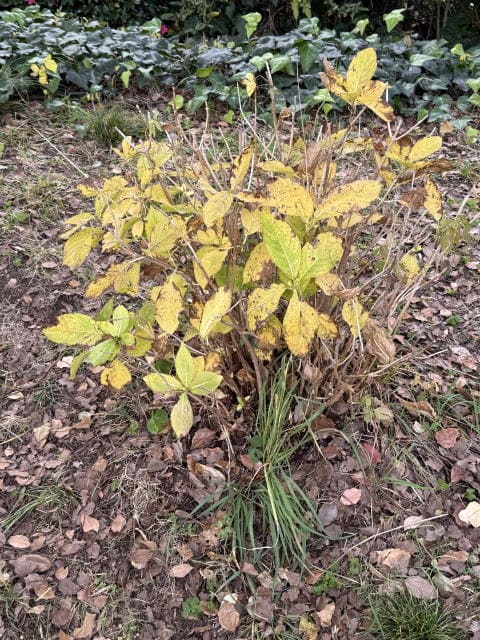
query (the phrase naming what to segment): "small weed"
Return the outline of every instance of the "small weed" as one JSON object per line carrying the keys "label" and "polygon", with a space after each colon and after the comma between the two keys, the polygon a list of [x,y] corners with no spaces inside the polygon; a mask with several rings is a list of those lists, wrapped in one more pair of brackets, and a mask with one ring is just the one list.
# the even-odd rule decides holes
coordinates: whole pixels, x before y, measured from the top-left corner
{"label": "small weed", "polygon": [[38,387],[36,392],[34,396],[34,400],[35,404],[38,408],[46,408],[50,407],[56,403],[58,399],[60,390],[55,380],[53,379],[47,379]]}
{"label": "small weed", "polygon": [[28,603],[23,601],[20,594],[16,592],[12,584],[8,582],[1,584],[2,580],[2,576],[0,573],[0,616],[3,620],[7,621],[13,625],[18,616],[17,608],[19,604],[24,604],[26,607]]}
{"label": "small weed", "polygon": [[34,182],[24,182],[21,186],[22,201],[25,208],[30,211],[33,216],[38,218],[43,222],[54,222],[58,220],[63,209],[64,205],[63,198],[59,190],[59,186],[50,176],[39,178]]}
{"label": "small weed", "polygon": [[312,593],[316,596],[319,596],[325,593],[331,589],[337,589],[341,588],[342,584],[341,580],[331,571],[327,571],[322,578],[322,579],[315,584],[312,589]]}
{"label": "small weed", "polygon": [[74,494],[68,489],[55,485],[46,485],[40,487],[25,489],[21,489],[17,494],[17,500],[5,518],[0,523],[2,530],[6,533],[17,525],[25,518],[35,511],[46,511],[50,513],[65,509],[74,501]]}
{"label": "small weed", "polygon": [[102,107],[89,113],[87,119],[87,136],[93,139],[99,143],[109,147],[114,146],[120,143],[124,135],[138,137],[146,134],[146,123],[144,118],[138,114],[118,107]]}
{"label": "small weed", "polygon": [[430,601],[420,600],[404,592],[376,599],[370,603],[371,607],[371,623],[370,632],[374,638],[385,640],[461,640],[466,638],[466,633],[458,626],[453,612],[443,608],[439,601]]}
{"label": "small weed", "polygon": [[189,597],[184,600],[182,604],[182,617],[186,619],[198,619],[202,615],[203,611],[200,605],[200,601],[198,597]]}
{"label": "small weed", "polygon": [[455,326],[461,323],[464,320],[459,316],[455,314],[447,318],[446,323],[446,324],[451,326]]}

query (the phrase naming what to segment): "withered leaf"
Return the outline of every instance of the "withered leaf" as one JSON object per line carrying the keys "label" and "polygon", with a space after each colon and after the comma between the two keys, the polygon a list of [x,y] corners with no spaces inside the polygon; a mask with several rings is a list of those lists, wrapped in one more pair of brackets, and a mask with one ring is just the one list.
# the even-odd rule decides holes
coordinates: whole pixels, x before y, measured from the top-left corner
{"label": "withered leaf", "polygon": [[178,578],[184,578],[193,570],[193,566],[187,563],[182,563],[176,565],[172,567],[168,573],[169,577]]}
{"label": "withered leaf", "polygon": [[220,606],[218,612],[218,617],[219,623],[222,628],[227,631],[233,632],[238,628],[240,621],[240,614],[236,609],[234,604],[230,602],[223,601]]}

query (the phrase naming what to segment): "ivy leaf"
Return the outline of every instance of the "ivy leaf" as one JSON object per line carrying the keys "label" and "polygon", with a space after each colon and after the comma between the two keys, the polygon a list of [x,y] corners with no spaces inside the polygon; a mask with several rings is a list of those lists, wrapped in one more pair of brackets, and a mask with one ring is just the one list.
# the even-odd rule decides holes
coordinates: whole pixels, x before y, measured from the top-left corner
{"label": "ivy leaf", "polygon": [[57,325],[44,329],[43,334],[52,342],[69,346],[78,345],[93,345],[102,338],[102,333],[99,328],[97,322],[89,316],[77,312],[72,314],[66,314],[62,315],[57,318]]}
{"label": "ivy leaf", "polygon": [[179,399],[171,411],[170,419],[173,430],[178,439],[188,434],[193,424],[193,411],[190,402],[186,393],[182,393],[179,398]]}
{"label": "ivy leaf", "polygon": [[115,389],[119,390],[131,381],[131,375],[127,367],[117,359],[115,359],[110,366],[104,369],[101,374],[101,385],[110,386]]}
{"label": "ivy leaf", "polygon": [[231,305],[231,292],[224,287],[220,287],[218,291],[205,303],[200,324],[199,331],[200,338],[204,340],[215,331],[217,326],[229,309]]}
{"label": "ivy leaf", "polygon": [[269,213],[263,212],[261,215],[263,240],[266,246],[272,260],[275,264],[290,280],[294,280],[297,276],[299,271],[301,258],[301,246],[299,240],[287,223],[276,219]]}

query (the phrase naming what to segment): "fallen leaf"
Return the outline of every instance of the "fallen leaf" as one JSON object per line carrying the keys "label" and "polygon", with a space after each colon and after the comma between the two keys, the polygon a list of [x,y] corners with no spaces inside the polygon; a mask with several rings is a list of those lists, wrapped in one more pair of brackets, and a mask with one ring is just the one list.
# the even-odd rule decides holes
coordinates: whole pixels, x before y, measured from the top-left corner
{"label": "fallen leaf", "polygon": [[315,614],[319,620],[322,627],[327,627],[331,626],[333,615],[335,611],[335,603],[329,603]]}
{"label": "fallen leaf", "polygon": [[193,566],[187,563],[181,563],[183,564],[178,564],[172,567],[168,573],[169,577],[178,578],[184,578],[193,570]]}
{"label": "fallen leaf", "polygon": [[430,403],[424,400],[416,402],[411,402],[406,400],[400,399],[400,403],[413,415],[421,415],[430,418],[436,418],[436,413],[434,409],[430,404]]}
{"label": "fallen leaf", "polygon": [[26,549],[30,547],[30,542],[29,540],[26,536],[22,535],[13,535],[15,536],[11,536],[8,540],[8,544],[14,548],[19,549]]}
{"label": "fallen leaf", "polygon": [[33,589],[38,599],[43,600],[49,600],[55,598],[55,594],[51,586],[46,583],[36,583],[33,585]]}
{"label": "fallen leaf", "polygon": [[349,506],[357,504],[360,500],[361,496],[361,490],[357,488],[350,488],[345,490],[340,498],[340,502],[344,505]]}
{"label": "fallen leaf", "polygon": [[33,429],[33,438],[35,442],[40,449],[44,446],[47,440],[50,430],[50,423],[45,423],[40,426]]}
{"label": "fallen leaf", "polygon": [[68,575],[69,571],[68,567],[59,567],[55,572],[55,577],[60,581],[65,579]]}
{"label": "fallen leaf", "polygon": [[402,549],[396,548],[388,548],[377,553],[377,562],[403,574],[407,573],[409,566],[411,555],[410,553]]}
{"label": "fallen leaf", "polygon": [[192,438],[191,445],[191,450],[200,449],[207,447],[215,440],[216,436],[215,432],[206,428],[202,428],[195,432]]}
{"label": "fallen leaf", "polygon": [[436,431],[434,437],[438,444],[445,449],[449,449],[454,447],[460,435],[460,431],[456,428],[450,427]]}
{"label": "fallen leaf", "polygon": [[461,521],[471,525],[476,528],[480,527],[480,503],[475,501],[471,501],[467,506],[467,507],[459,512],[458,516]]}
{"label": "fallen leaf", "polygon": [[99,531],[100,523],[97,519],[82,512],[80,515],[80,523],[84,532],[86,533],[92,531],[97,532]]}
{"label": "fallen leaf", "polygon": [[138,538],[135,542],[130,557],[130,562],[133,567],[137,569],[144,569],[152,558],[157,546],[155,542]]}
{"label": "fallen leaf", "polygon": [[258,572],[252,564],[247,562],[243,562],[240,566],[240,569],[242,573],[256,577],[260,574]]}
{"label": "fallen leaf", "polygon": [[110,527],[111,531],[114,533],[119,533],[122,531],[126,524],[126,519],[122,514],[118,514],[112,521]]}
{"label": "fallen leaf", "polygon": [[364,443],[362,446],[367,453],[370,458],[372,463],[375,464],[379,464],[382,460],[381,454],[379,450],[375,447],[372,445],[368,443]]}
{"label": "fallen leaf", "polygon": [[405,585],[410,594],[414,597],[419,599],[428,600],[433,600],[437,598],[437,592],[434,586],[430,582],[423,578],[419,576],[409,576],[405,581]]}
{"label": "fallen leaf", "polygon": [[222,628],[227,631],[234,632],[239,625],[240,621],[240,615],[236,609],[234,604],[229,602],[223,601],[220,606],[218,612],[218,617],[219,623]]}
{"label": "fallen leaf", "polygon": [[461,551],[452,551],[448,552],[437,558],[437,563],[440,567],[440,565],[446,565],[451,562],[458,562],[463,563],[467,562],[470,554],[466,551],[459,550]]}
{"label": "fallen leaf", "polygon": [[51,566],[51,561],[45,556],[38,554],[25,554],[17,558],[14,564],[14,568],[16,575],[24,577],[31,573],[37,572],[39,573],[47,571]]}
{"label": "fallen leaf", "polygon": [[93,633],[95,629],[96,624],[96,614],[91,613],[87,612],[83,621],[81,627],[77,628],[73,631],[73,638],[84,639],[89,638]]}

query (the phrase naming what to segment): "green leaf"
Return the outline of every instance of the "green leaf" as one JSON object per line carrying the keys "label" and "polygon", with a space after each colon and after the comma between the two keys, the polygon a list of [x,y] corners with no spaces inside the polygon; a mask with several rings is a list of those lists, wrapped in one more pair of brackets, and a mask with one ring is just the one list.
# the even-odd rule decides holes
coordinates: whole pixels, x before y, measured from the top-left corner
{"label": "green leaf", "polygon": [[315,47],[309,42],[305,40],[301,40],[297,42],[299,54],[299,59],[300,63],[303,73],[307,73],[313,65],[317,60],[318,55]]}
{"label": "green leaf", "polygon": [[403,12],[406,10],[404,9],[394,9],[389,13],[383,15],[383,19],[385,23],[387,28],[387,32],[390,33],[398,24],[404,20]]}
{"label": "green leaf", "polygon": [[170,417],[172,428],[178,439],[188,434],[193,424],[193,411],[190,402],[186,393],[182,393],[180,396],[178,401],[173,408]]}
{"label": "green leaf", "polygon": [[114,309],[112,317],[112,321],[114,328],[114,337],[119,337],[128,331],[131,327],[131,319],[130,315],[128,311],[123,305],[119,305]]}
{"label": "green leaf", "polygon": [[175,377],[171,375],[160,373],[152,373],[145,376],[143,379],[146,385],[155,393],[165,394],[184,390],[183,384]]}
{"label": "green leaf", "polygon": [[294,280],[297,276],[299,271],[301,256],[301,246],[299,240],[288,224],[282,221],[275,219],[270,213],[262,212],[261,216],[263,240],[267,248],[269,254],[272,260],[275,264],[290,280]]}
{"label": "green leaf", "polygon": [[69,346],[76,345],[92,345],[102,338],[102,333],[99,328],[97,322],[89,316],[77,312],[72,314],[65,314],[58,317],[56,326],[50,327],[43,330],[43,334],[52,342]]}
{"label": "green leaf", "polygon": [[192,381],[195,374],[195,365],[194,360],[185,344],[182,343],[176,354],[175,361],[175,368],[177,377],[183,385],[185,389],[189,389],[191,381]]}
{"label": "green leaf", "polygon": [[85,361],[89,363],[93,366],[99,366],[105,364],[108,360],[113,360],[119,352],[120,348],[114,339],[108,339],[99,343],[90,349],[88,351]]}
{"label": "green leaf", "polygon": [[169,421],[169,417],[167,411],[164,409],[155,409],[152,413],[150,417],[147,422],[147,429],[150,433],[155,434],[162,433],[160,432],[164,431]]}
{"label": "green leaf", "polygon": [[315,246],[307,242],[302,249],[301,260],[298,280],[306,281],[329,272],[341,258],[343,251],[341,239],[329,232],[324,232],[317,237]]}
{"label": "green leaf", "polygon": [[71,268],[75,268],[81,265],[89,255],[91,251],[98,243],[103,234],[102,230],[97,228],[89,227],[77,232],[68,239],[64,246],[64,251],[63,264]]}
{"label": "green leaf", "polygon": [[191,382],[189,389],[193,394],[204,396],[211,394],[222,382],[222,376],[213,372],[204,371],[196,374]]}
{"label": "green leaf", "polygon": [[251,35],[254,33],[261,21],[262,17],[260,13],[256,12],[252,12],[241,16],[242,19],[245,23],[245,27],[247,38],[250,39]]}
{"label": "green leaf", "polygon": [[70,380],[73,380],[75,378],[79,368],[84,361],[87,355],[88,351],[82,351],[73,358],[70,366],[69,375]]}

